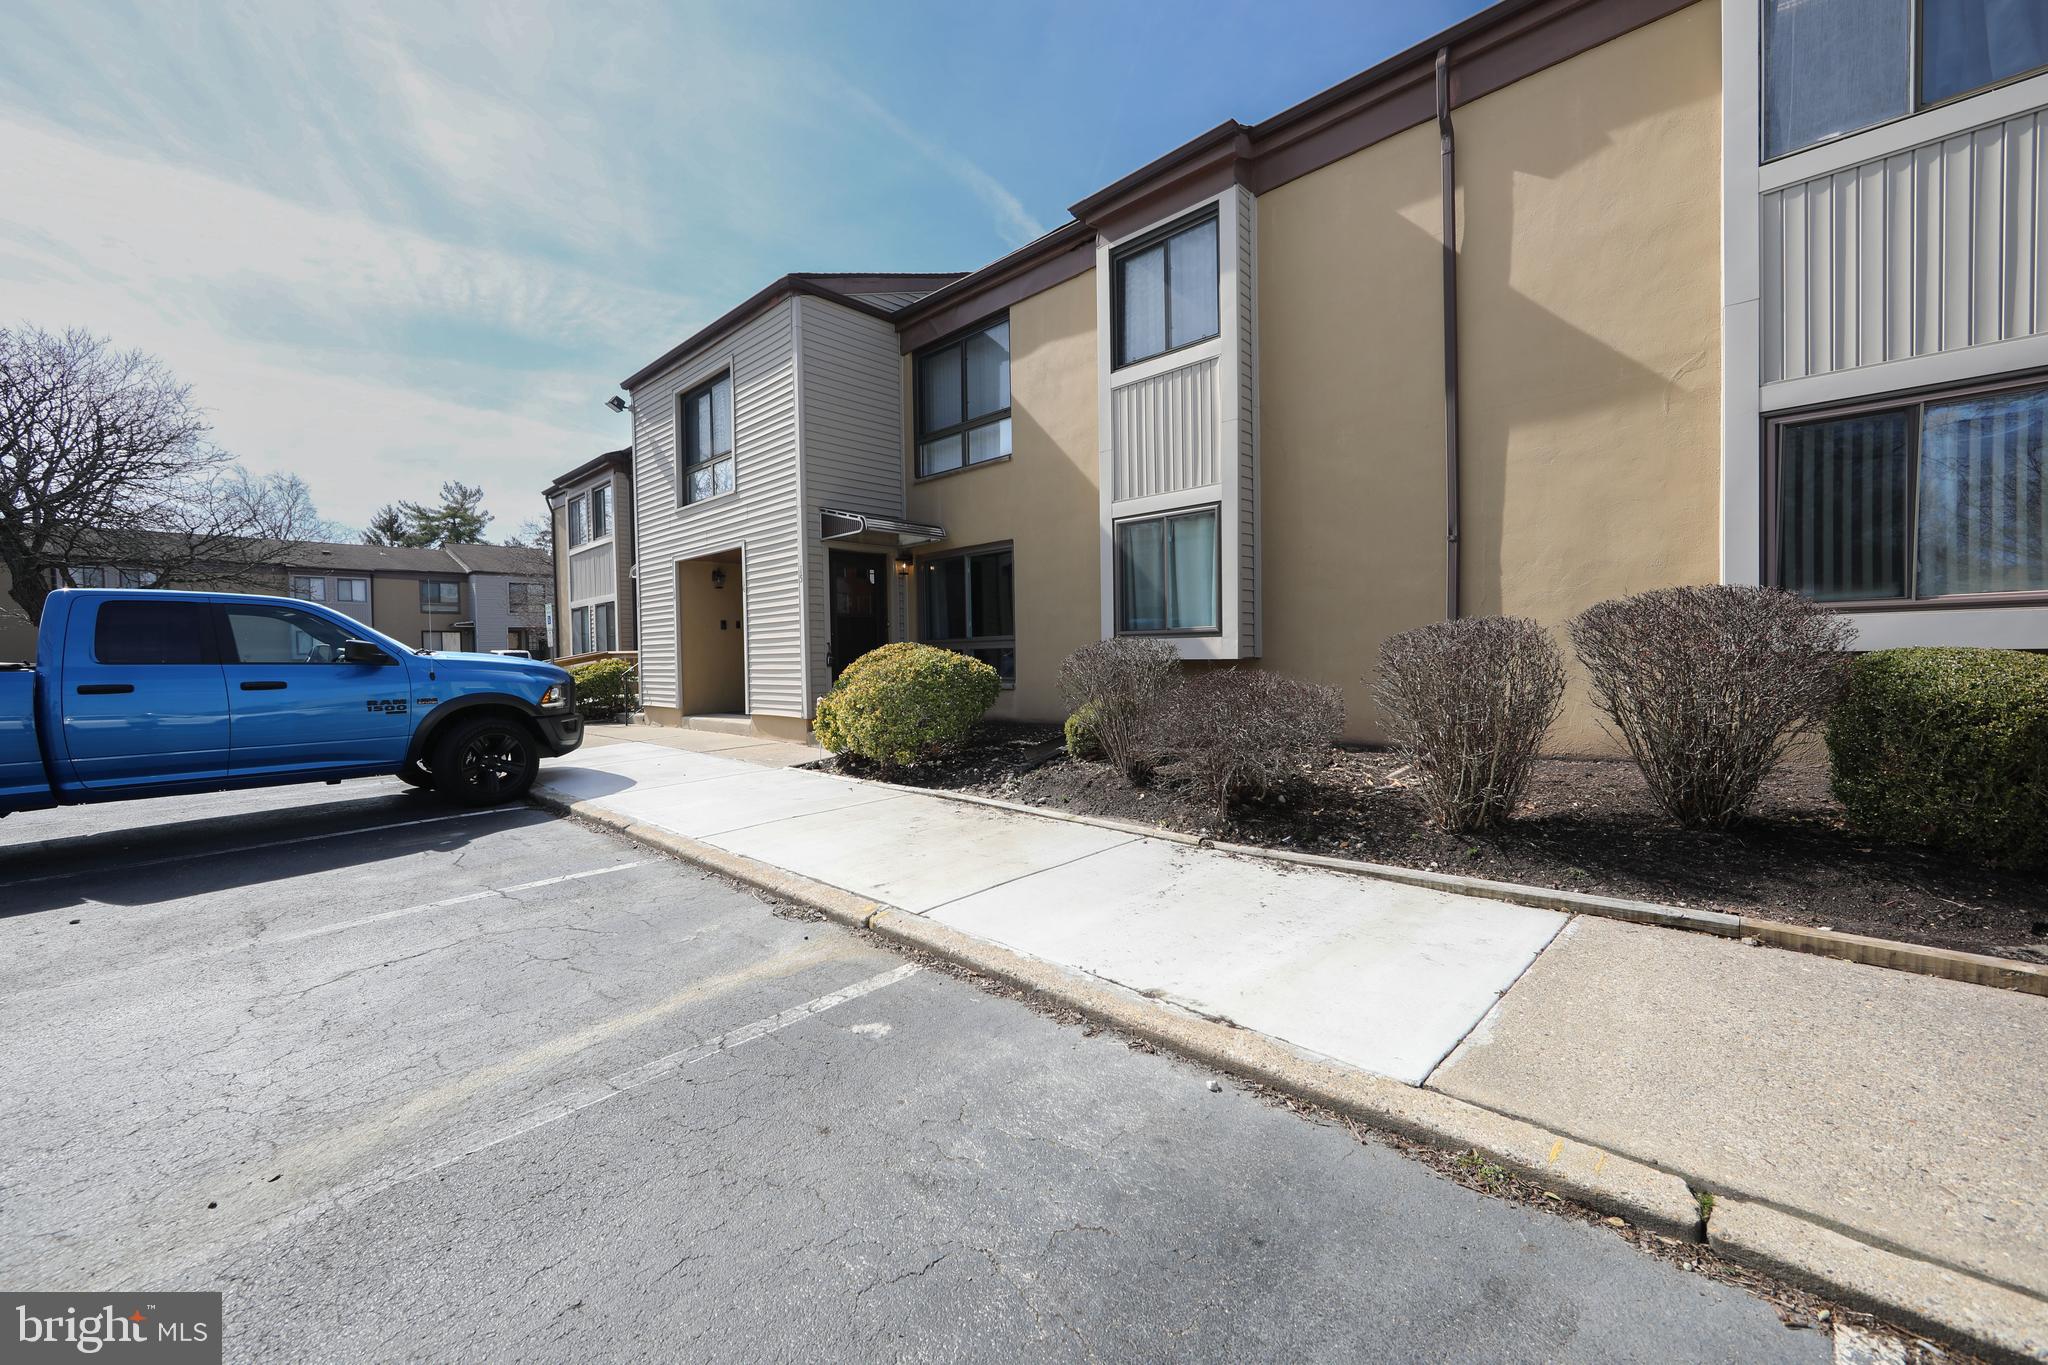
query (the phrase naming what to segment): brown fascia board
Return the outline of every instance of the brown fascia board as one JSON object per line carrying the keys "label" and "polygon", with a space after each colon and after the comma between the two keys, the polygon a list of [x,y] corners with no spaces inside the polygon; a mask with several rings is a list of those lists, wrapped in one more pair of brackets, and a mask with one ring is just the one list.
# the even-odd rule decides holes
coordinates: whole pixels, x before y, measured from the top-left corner
{"label": "brown fascia board", "polygon": [[603,453],[556,478],[543,492],[543,497],[550,497],[606,468],[614,468],[630,472],[632,449],[628,447]]}
{"label": "brown fascia board", "polygon": [[[1452,107],[1463,105],[1686,7],[1700,0],[1505,0],[1255,125],[1227,120],[1073,205],[1073,222],[898,312],[903,351],[915,350],[1092,266],[1094,235],[1116,238],[1239,183],[1262,194],[1435,117],[1434,55],[1449,47]],[[1073,245],[1081,236],[1090,240],[1085,251]]]}
{"label": "brown fascia board", "polygon": [[959,271],[933,274],[832,274],[799,271],[779,278],[619,383],[627,392],[692,353],[706,347],[772,304],[792,295],[812,295],[882,320],[892,319],[893,312],[854,298],[852,294],[921,287],[934,281],[951,281],[959,278]]}

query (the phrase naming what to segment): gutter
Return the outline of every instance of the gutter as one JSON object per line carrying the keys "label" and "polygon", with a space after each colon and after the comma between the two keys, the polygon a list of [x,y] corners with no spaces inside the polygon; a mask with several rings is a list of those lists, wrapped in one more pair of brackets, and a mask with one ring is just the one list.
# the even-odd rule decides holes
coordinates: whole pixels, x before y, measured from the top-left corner
{"label": "gutter", "polygon": [[1461,599],[1460,533],[1461,527],[1459,405],[1457,231],[1455,145],[1449,82],[1449,46],[1438,49],[1435,61],[1436,118],[1440,139],[1442,235],[1444,450],[1447,509],[1446,577],[1446,620],[1459,619]]}

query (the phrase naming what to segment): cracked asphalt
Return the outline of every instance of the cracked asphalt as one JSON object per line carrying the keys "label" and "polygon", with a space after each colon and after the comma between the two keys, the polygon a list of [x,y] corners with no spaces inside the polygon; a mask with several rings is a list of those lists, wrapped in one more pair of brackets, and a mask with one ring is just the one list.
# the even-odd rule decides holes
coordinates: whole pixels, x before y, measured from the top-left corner
{"label": "cracked asphalt", "polygon": [[1188,1065],[1049,1018],[638,847],[526,807],[467,815],[386,781],[145,802],[8,818],[0,833],[0,1284],[13,1289],[221,1289],[229,1359],[1143,1360],[1826,1361],[1826,1338],[1787,1330],[1762,1300],[1646,1257],[1599,1229],[1470,1192],[1385,1148],[1286,1112]]}

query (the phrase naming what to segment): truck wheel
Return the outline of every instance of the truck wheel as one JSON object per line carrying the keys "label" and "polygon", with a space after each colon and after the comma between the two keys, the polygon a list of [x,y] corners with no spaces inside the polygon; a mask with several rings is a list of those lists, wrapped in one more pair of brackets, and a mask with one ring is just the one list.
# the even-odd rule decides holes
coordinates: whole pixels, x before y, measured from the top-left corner
{"label": "truck wheel", "polygon": [[539,753],[534,737],[516,719],[487,716],[467,721],[457,721],[436,741],[432,765],[434,788],[444,797],[471,806],[486,806],[519,799],[526,794],[537,774]]}
{"label": "truck wheel", "polygon": [[435,779],[431,771],[416,760],[407,760],[397,774],[400,780],[416,788],[432,790],[435,785]]}

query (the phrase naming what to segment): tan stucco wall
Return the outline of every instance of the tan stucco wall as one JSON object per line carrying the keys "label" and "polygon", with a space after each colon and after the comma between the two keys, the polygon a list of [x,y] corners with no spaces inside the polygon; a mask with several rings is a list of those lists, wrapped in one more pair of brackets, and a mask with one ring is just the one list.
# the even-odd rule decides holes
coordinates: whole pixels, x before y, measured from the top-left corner
{"label": "tan stucco wall", "polygon": [[[1720,72],[1718,3],[1705,1],[1476,102],[1456,114],[1462,238],[1460,255],[1465,611],[1529,616],[1556,628],[1596,601],[1658,587],[1718,580],[1720,422]],[[1567,751],[1613,747],[1594,719],[1584,680],[1575,675],[1568,709],[1550,741]]]}
{"label": "tan stucco wall", "polygon": [[[678,613],[680,625],[679,657],[682,713],[695,715],[743,713],[746,708],[742,605],[744,601],[742,570],[739,562],[713,562],[701,559],[684,561],[676,566]],[[713,570],[722,570],[726,580],[722,588],[711,585]]]}
{"label": "tan stucco wall", "polygon": [[[1013,458],[908,486],[910,519],[944,525],[949,536],[935,553],[1009,540],[1014,554],[1017,680],[990,714],[1010,718],[1057,721],[1066,714],[1056,686],[1059,665],[1069,653],[1098,637],[1098,480],[1095,297],[1093,270],[1011,306]],[[916,638],[917,605],[915,588],[908,594],[909,638]],[[911,386],[905,365],[905,402]],[[915,429],[906,408],[905,430]]]}
{"label": "tan stucco wall", "polygon": [[[1526,614],[1560,629],[1573,613],[1602,598],[1678,582],[1714,581],[1718,527],[1719,49],[1717,4],[1708,0],[1457,110],[1464,614]],[[1350,736],[1380,738],[1366,683],[1386,635],[1442,617],[1445,580],[1438,149],[1434,125],[1410,130],[1260,197],[1259,246],[1264,666],[1344,687]],[[1550,738],[1555,750],[1609,748],[1577,679],[1566,715]]]}
{"label": "tan stucco wall", "polygon": [[1384,636],[1441,617],[1444,597],[1444,524],[1441,295],[1437,141],[1432,127],[1405,132],[1259,197],[1258,210],[1263,666],[1344,688],[1349,735],[1377,736],[1365,682]]}
{"label": "tan stucco wall", "polygon": [[[443,630],[454,629],[454,622],[474,620],[474,601],[469,585],[462,575],[453,572],[446,574],[373,574],[371,590],[374,628],[414,648],[420,647],[422,632],[428,629]],[[459,611],[424,614],[420,609],[420,583],[428,579],[456,581],[461,584]]]}

